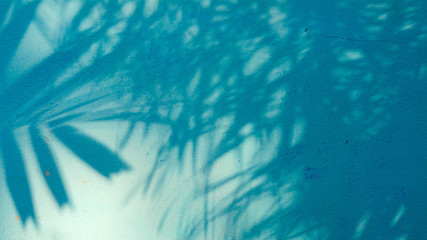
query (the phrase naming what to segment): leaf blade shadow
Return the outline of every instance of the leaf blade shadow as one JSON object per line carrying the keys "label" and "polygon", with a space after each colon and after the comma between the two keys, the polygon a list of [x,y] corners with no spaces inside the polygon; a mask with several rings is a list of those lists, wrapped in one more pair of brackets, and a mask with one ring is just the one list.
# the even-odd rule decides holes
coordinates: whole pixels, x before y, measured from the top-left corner
{"label": "leaf blade shadow", "polygon": [[8,130],[4,130],[0,139],[0,147],[4,164],[6,179],[6,183],[11,196],[20,218],[24,224],[29,218],[35,219],[35,215],[32,197],[29,184],[27,173],[25,168],[25,164],[19,147],[15,139],[12,131]]}
{"label": "leaf blade shadow", "polygon": [[31,139],[39,166],[40,170],[45,177],[45,180],[51,192],[55,198],[57,203],[61,206],[69,202],[69,199],[59,171],[56,164],[55,160],[49,148],[43,140],[40,130],[33,126],[30,130]]}
{"label": "leaf blade shadow", "polygon": [[127,164],[122,161],[118,156],[100,143],[81,132],[75,128],[70,126],[61,126],[53,129],[53,134],[82,160],[94,169],[99,173],[105,177],[109,178],[113,173],[117,173],[123,170],[129,170],[130,168]]}

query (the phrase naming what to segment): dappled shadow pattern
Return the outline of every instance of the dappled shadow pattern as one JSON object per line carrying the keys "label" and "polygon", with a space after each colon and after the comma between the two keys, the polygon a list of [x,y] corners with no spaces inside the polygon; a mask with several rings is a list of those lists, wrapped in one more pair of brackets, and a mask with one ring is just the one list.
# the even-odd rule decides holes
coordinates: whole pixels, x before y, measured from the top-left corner
{"label": "dappled shadow pattern", "polygon": [[[1,102],[9,102],[1,110],[2,127],[2,152],[9,188],[19,212],[25,216],[34,216],[33,210],[26,210],[16,196],[20,194],[31,202],[26,176],[20,175],[21,192],[13,189],[14,171],[25,171],[10,129],[30,125],[33,144],[41,167],[48,164],[55,169],[49,149],[40,142],[40,135],[34,127],[44,124],[79,157],[105,176],[127,168],[116,155],[70,125],[75,122],[107,120],[129,121],[129,128],[120,148],[126,146],[138,123],[144,123],[146,128],[161,124],[171,130],[167,142],[161,147],[148,177],[138,184],[147,195],[150,188],[158,195],[171,182],[172,172],[182,172],[189,160],[194,178],[202,188],[179,207],[186,208],[196,200],[203,199],[203,210],[185,222],[180,230],[184,239],[290,239],[304,236],[313,239],[419,239],[425,237],[426,207],[422,200],[425,196],[426,145],[424,134],[426,127],[426,26],[421,19],[425,19],[427,10],[424,4],[410,1],[369,3],[349,1],[342,3],[332,3],[256,1],[250,4],[236,1],[205,2],[187,1],[176,3],[159,2],[154,11],[148,11],[144,1],[99,2],[89,1],[83,4],[70,23],[54,52],[7,86],[0,94]],[[236,161],[240,170],[219,180],[213,173],[216,165],[225,161]],[[9,62],[18,45],[13,39],[21,39],[25,31],[14,31],[16,38],[7,38],[9,23],[2,31],[1,42],[12,41],[5,53]],[[61,184],[51,188],[59,204],[66,201],[66,194]],[[32,17],[20,21],[19,29],[26,29]],[[34,12],[36,7],[27,3],[22,11]],[[222,199],[220,192],[225,188],[233,190]],[[105,159],[109,164],[107,169],[97,158]],[[94,152],[88,152],[89,146],[95,146]],[[243,152],[252,152],[249,158]],[[12,172],[12,164],[18,164]],[[230,160],[229,154],[237,155]]]}
{"label": "dappled shadow pattern", "polygon": [[[48,144],[46,133],[54,135],[82,160],[101,174],[108,178],[112,174],[128,168],[119,156],[93,139],[68,124],[82,116],[89,109],[95,109],[116,97],[111,95],[111,91],[105,90],[106,86],[101,84],[91,87],[90,85],[96,82],[97,69],[85,69],[83,54],[87,52],[89,48],[98,37],[94,38],[89,34],[83,31],[77,30],[82,21],[96,3],[87,3],[81,12],[72,21],[65,32],[60,37],[52,35],[51,29],[47,28],[46,21],[43,17],[50,4],[56,4],[37,1],[25,2],[16,1],[8,3],[2,3],[1,13],[2,25],[0,36],[2,58],[0,64],[1,79],[0,98],[2,105],[0,109],[1,133],[1,152],[6,174],[6,182],[19,215],[23,222],[30,218],[36,219],[30,188],[24,161],[18,141],[20,137],[15,135],[15,130],[28,127],[28,133],[42,174],[57,203],[63,205],[69,201],[68,196],[54,157]],[[32,55],[28,55],[36,46],[28,45],[28,39],[40,43],[49,42],[48,46],[38,46],[40,51]],[[105,33],[105,29],[101,29],[92,36]],[[67,75],[66,71],[75,70],[74,74]],[[76,68],[75,63],[81,64]],[[60,4],[52,7],[61,7]],[[49,48],[54,50],[51,54]]]}

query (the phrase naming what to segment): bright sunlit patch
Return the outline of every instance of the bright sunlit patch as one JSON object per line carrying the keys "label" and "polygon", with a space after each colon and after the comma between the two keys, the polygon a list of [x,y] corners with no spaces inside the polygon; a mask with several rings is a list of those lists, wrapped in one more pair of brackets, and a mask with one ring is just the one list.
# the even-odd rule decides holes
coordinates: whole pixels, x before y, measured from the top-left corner
{"label": "bright sunlit patch", "polygon": [[409,21],[405,22],[401,28],[401,31],[405,31],[413,29],[415,27],[415,23],[411,22],[412,21]]}
{"label": "bright sunlit patch", "polygon": [[135,2],[128,2],[124,4],[121,10],[122,10],[122,12],[123,16],[127,18],[131,16],[134,12],[136,8],[136,6]]}
{"label": "bright sunlit patch", "polygon": [[280,9],[276,7],[273,7],[269,9],[270,18],[268,22],[271,26],[272,28],[279,37],[283,37],[288,33],[288,29],[284,27],[284,26],[283,22],[287,15],[280,11]]}
{"label": "bright sunlit patch", "polygon": [[271,16],[270,20],[269,21],[270,24],[274,24],[282,21],[286,18],[286,14],[282,13],[279,8],[275,7],[271,7],[273,8],[270,8],[269,12]]}
{"label": "bright sunlit patch", "polygon": [[254,124],[250,123],[246,124],[244,127],[243,126],[239,132],[240,135],[243,136],[247,136],[251,134],[254,130]]}
{"label": "bright sunlit patch", "polygon": [[74,76],[84,68],[90,66],[93,62],[95,58],[100,46],[100,42],[94,42],[96,43],[92,44],[88,51],[81,55],[77,62],[73,64],[68,68],[63,71],[57,79],[54,84],[54,86],[58,86],[62,84]]}
{"label": "bright sunlit patch", "polygon": [[300,50],[298,54],[297,60],[300,61],[306,57],[308,52],[310,51],[310,48],[305,48],[301,50]]}
{"label": "bright sunlit patch", "polygon": [[208,105],[215,104],[218,100],[222,93],[222,90],[220,89],[216,89],[210,96],[206,98],[205,103],[206,104]]}
{"label": "bright sunlit patch", "polygon": [[159,106],[157,110],[158,115],[162,117],[162,118],[166,118],[168,115],[169,111],[168,111],[169,109],[167,107],[163,106]]}
{"label": "bright sunlit patch", "polygon": [[267,47],[263,47],[265,48],[260,49],[254,53],[250,60],[247,62],[243,70],[244,75],[247,76],[251,75],[258,71],[262,65],[266,63],[269,60],[270,56],[270,49]]}
{"label": "bright sunlit patch", "polygon": [[214,117],[214,113],[212,109],[208,109],[202,114],[201,118],[205,120],[206,122],[210,120],[212,117],[213,115]]}
{"label": "bright sunlit patch", "polygon": [[105,10],[100,3],[96,7],[95,6],[89,15],[89,16],[84,19],[79,26],[78,30],[81,32],[84,31],[91,29],[94,31],[98,30],[101,26],[102,23],[101,20],[102,15],[105,13]]}
{"label": "bright sunlit patch", "polygon": [[228,11],[228,9],[227,5],[220,5],[215,8],[217,12],[218,11]]}
{"label": "bright sunlit patch", "polygon": [[158,0],[146,0],[145,3],[144,12],[144,16],[147,18],[151,16],[156,10],[157,12],[158,4]]}
{"label": "bright sunlit patch", "polygon": [[379,25],[375,25],[367,27],[367,31],[373,33],[377,33],[383,30],[383,27]]}
{"label": "bright sunlit patch", "polygon": [[10,7],[5,16],[3,22],[0,27],[0,31],[1,30],[7,25],[8,25],[9,22],[15,9],[15,2],[13,2]]}
{"label": "bright sunlit patch", "polygon": [[383,14],[377,17],[378,20],[386,20],[388,16],[387,12],[386,14]]}
{"label": "bright sunlit patch", "polygon": [[364,59],[364,55],[361,51],[357,50],[346,50],[348,51],[344,51],[339,58],[339,61],[342,62],[348,62],[362,59],[363,57]]}
{"label": "bright sunlit patch", "polygon": [[368,212],[362,216],[359,221],[355,229],[354,239],[359,239],[362,235],[367,224],[372,214],[369,212]]}
{"label": "bright sunlit patch", "polygon": [[267,107],[267,111],[265,115],[267,118],[272,119],[278,117],[283,109],[283,103],[285,100],[286,94],[286,90],[281,88],[272,94],[271,101],[268,105]]}
{"label": "bright sunlit patch", "polygon": [[300,119],[302,118],[296,120],[292,129],[292,136],[290,146],[292,147],[296,145],[302,140],[305,128],[305,123],[304,119]]}
{"label": "bright sunlit patch", "polygon": [[101,45],[102,55],[106,55],[112,52],[113,51],[115,46],[120,42],[121,38],[119,35],[121,33],[125,30],[126,26],[126,21],[122,21],[109,28],[107,32],[108,38],[103,41]]}
{"label": "bright sunlit patch", "polygon": [[265,38],[262,36],[258,37],[256,37],[251,39],[243,40],[239,41],[237,45],[240,47],[241,53],[246,56],[250,55],[253,52],[258,48],[259,48],[259,43]]}
{"label": "bright sunlit patch", "polygon": [[407,238],[407,234],[406,236],[405,234],[400,236],[396,238],[394,239],[396,240],[407,240],[408,236]]}
{"label": "bright sunlit patch", "polygon": [[221,78],[222,77],[218,74],[216,74],[212,76],[210,83],[211,86],[213,87],[220,82]]}
{"label": "bright sunlit patch", "polygon": [[195,91],[199,83],[201,76],[201,71],[202,70],[198,69],[195,74],[193,78],[188,85],[187,89],[186,90],[187,96],[192,96]]}
{"label": "bright sunlit patch", "polygon": [[374,4],[369,4],[368,3],[367,8],[372,9],[384,9],[388,7],[389,7],[389,5],[385,3],[378,3],[376,4],[372,3]]}
{"label": "bright sunlit patch", "polygon": [[46,0],[41,2],[37,9],[36,16],[36,21],[35,21],[43,34],[48,40],[52,47],[55,48],[62,44],[62,40],[67,33],[68,28],[76,15],[79,11],[82,5],[81,1],[76,0],[72,0],[64,2],[60,2],[52,0]]}
{"label": "bright sunlit patch", "polygon": [[288,73],[290,72],[292,66],[290,60],[286,60],[285,62],[277,67],[274,68],[269,74],[267,78],[269,82],[271,82],[277,79],[282,77]]}
{"label": "bright sunlit patch", "polygon": [[418,75],[419,76],[418,78],[419,80],[424,79],[426,79],[427,75],[427,64],[423,64],[422,66],[421,64]]}
{"label": "bright sunlit patch", "polygon": [[112,36],[116,35],[122,32],[126,27],[126,22],[124,21],[122,21],[118,23],[108,29],[107,34],[107,35]]}
{"label": "bright sunlit patch", "polygon": [[202,6],[202,7],[206,8],[210,6],[211,5],[211,1],[209,0],[200,0],[200,2]]}
{"label": "bright sunlit patch", "polygon": [[406,209],[404,205],[401,205],[399,209],[396,214],[391,223],[391,227],[395,226],[397,223],[399,221],[406,211]]}
{"label": "bright sunlit patch", "polygon": [[184,35],[184,42],[185,44],[191,42],[195,36],[199,33],[199,29],[198,25],[194,24],[195,25],[190,26],[187,30]]}
{"label": "bright sunlit patch", "polygon": [[54,51],[47,39],[43,35],[40,31],[35,22],[31,23],[18,47],[18,48],[11,62],[6,79],[13,79],[19,76],[41,62],[50,55],[54,52]]}
{"label": "bright sunlit patch", "polygon": [[114,46],[115,46],[120,42],[120,38],[116,36],[108,38],[106,41],[105,41],[102,43],[101,48],[102,52],[102,56],[106,55],[110,53],[114,50]]}
{"label": "bright sunlit patch", "polygon": [[213,16],[212,22],[223,22],[228,19],[228,16],[222,15],[218,15],[214,17]]}
{"label": "bright sunlit patch", "polygon": [[183,108],[183,104],[181,103],[176,103],[178,104],[174,104],[171,110],[169,118],[174,121],[178,119],[178,118],[182,112]]}
{"label": "bright sunlit patch", "polygon": [[[237,147],[232,149],[216,160],[212,168],[211,177],[212,182],[220,182],[232,176],[238,172],[242,170],[251,166],[250,164],[255,156],[260,147],[258,140],[254,137],[246,137],[244,141]],[[211,134],[222,134],[221,130]],[[233,188],[239,187],[236,184]],[[207,145],[207,149],[212,146]],[[221,140],[217,136],[216,139]]]}

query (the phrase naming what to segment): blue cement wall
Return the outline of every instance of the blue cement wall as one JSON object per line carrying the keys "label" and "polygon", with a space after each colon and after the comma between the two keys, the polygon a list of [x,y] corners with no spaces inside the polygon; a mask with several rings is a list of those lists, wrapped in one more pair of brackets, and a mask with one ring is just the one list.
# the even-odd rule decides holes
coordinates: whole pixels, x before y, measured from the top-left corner
{"label": "blue cement wall", "polygon": [[[208,1],[68,1],[47,0],[43,1],[1,1],[0,6],[0,134],[1,164],[0,239],[85,239],[84,230],[61,232],[61,228],[80,229],[80,223],[62,211],[72,205],[77,212],[80,199],[91,192],[98,193],[82,202],[109,201],[112,192],[130,201],[137,192],[137,199],[148,196],[154,201],[167,201],[158,210],[143,201],[135,205],[150,212],[149,217],[135,210],[125,215],[151,223],[150,228],[140,229],[135,222],[114,226],[132,235],[120,235],[129,239],[206,239],[427,239],[426,225],[427,221],[426,135],[427,131],[427,4],[423,1]],[[106,216],[97,212],[91,215],[98,226],[86,231],[92,239],[121,239],[100,234]],[[81,185],[74,185],[71,174],[82,172],[79,184],[93,177],[100,182],[85,194]],[[117,220],[126,204],[116,204],[109,216]],[[102,197],[101,191],[112,186],[118,188]],[[52,209],[39,204],[46,197]],[[73,160],[83,165],[66,165]],[[54,223],[62,219],[63,227]],[[125,195],[119,189],[130,189]],[[162,225],[177,226],[164,229]],[[87,206],[84,211],[95,208]]]}

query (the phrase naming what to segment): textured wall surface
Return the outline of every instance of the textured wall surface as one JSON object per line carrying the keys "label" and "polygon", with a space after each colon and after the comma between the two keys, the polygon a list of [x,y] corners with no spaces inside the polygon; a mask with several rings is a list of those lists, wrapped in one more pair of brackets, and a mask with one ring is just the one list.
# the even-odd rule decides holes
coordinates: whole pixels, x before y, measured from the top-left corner
{"label": "textured wall surface", "polygon": [[0,1],[0,240],[70,239],[322,239],[427,239],[427,140],[427,1],[292,1],[128,0],[90,1],[78,0]]}

